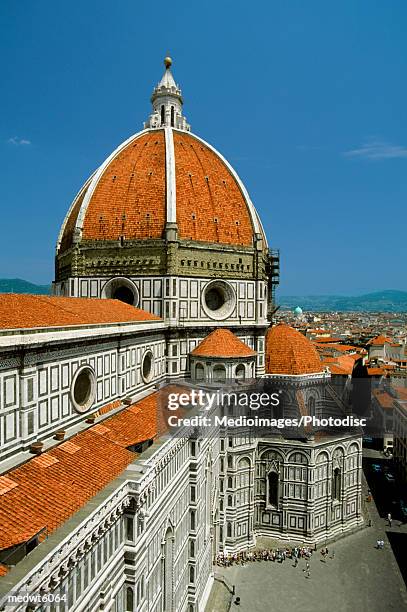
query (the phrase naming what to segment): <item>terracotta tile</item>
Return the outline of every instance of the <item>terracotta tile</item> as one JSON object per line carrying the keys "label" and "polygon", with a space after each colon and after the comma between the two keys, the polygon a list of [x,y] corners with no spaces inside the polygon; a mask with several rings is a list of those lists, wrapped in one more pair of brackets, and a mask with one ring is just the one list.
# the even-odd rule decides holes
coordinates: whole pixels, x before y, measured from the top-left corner
{"label": "terracotta tile", "polygon": [[230,330],[221,328],[214,331],[201,341],[199,345],[190,353],[195,356],[221,357],[225,358],[232,357],[247,357],[256,355],[256,352],[250,348],[242,341],[233,334]]}
{"label": "terracotta tile", "polygon": [[297,375],[321,372],[323,371],[323,366],[317,351],[313,343],[302,334],[285,323],[281,323],[268,329],[266,333],[266,373],[273,374],[288,374]]}
{"label": "terracotta tile", "polygon": [[0,294],[0,328],[7,329],[20,329],[39,327],[56,327],[110,323],[123,323],[137,321],[160,320],[157,316],[127,304],[118,300],[89,298],[57,297],[38,295],[14,294]]}

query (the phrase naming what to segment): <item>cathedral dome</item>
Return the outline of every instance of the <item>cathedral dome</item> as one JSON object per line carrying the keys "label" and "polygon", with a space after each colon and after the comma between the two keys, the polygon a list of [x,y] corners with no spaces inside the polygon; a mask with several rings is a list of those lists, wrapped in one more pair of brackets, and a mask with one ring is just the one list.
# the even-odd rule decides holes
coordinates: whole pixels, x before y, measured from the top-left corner
{"label": "cathedral dome", "polygon": [[73,202],[61,230],[56,251],[61,254],[77,243],[163,239],[169,226],[177,232],[176,237],[181,240],[250,247],[260,238],[266,243],[259,219],[245,187],[232,167],[213,147],[192,133],[182,113],[182,101],[180,89],[175,83],[170,70],[171,62],[166,57],[164,75],[152,95],[153,112],[146,124],[146,129],[132,136],[118,147],[85,183]]}
{"label": "cathedral dome", "polygon": [[298,331],[283,322],[268,329],[266,333],[266,374],[294,375],[300,375],[318,373],[323,372],[323,366],[317,351],[311,341]]}

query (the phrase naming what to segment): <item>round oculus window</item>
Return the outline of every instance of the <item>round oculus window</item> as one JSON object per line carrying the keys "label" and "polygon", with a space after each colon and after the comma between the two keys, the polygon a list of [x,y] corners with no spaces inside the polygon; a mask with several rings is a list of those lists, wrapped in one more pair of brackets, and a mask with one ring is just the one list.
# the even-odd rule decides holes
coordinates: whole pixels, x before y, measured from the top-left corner
{"label": "round oculus window", "polygon": [[224,281],[216,280],[207,284],[202,296],[202,305],[204,310],[208,317],[217,320],[223,320],[229,317],[233,312],[236,302],[235,292],[230,284]]}
{"label": "round oculus window", "polygon": [[144,355],[142,359],[141,368],[141,374],[143,379],[146,383],[150,381],[152,379],[153,375],[153,355],[151,351],[147,351]]}
{"label": "round oculus window", "polygon": [[137,288],[131,280],[124,277],[117,277],[119,278],[114,278],[108,281],[103,288],[102,293],[102,297],[110,299],[116,299],[128,304],[135,306],[137,306],[139,302],[139,296]]}
{"label": "round oculus window", "polygon": [[93,404],[95,400],[95,396],[96,384],[94,371],[88,366],[84,366],[78,370],[74,377],[71,388],[71,396],[72,402],[76,411],[82,413],[87,412]]}

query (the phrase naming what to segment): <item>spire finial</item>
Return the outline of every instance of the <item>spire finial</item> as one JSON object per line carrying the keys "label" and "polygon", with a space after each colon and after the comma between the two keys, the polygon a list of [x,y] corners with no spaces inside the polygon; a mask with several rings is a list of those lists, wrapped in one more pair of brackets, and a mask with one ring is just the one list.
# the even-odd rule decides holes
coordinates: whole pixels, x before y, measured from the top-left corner
{"label": "spire finial", "polygon": [[164,59],[164,64],[167,70],[171,67],[172,63],[172,59],[171,57],[167,55]]}

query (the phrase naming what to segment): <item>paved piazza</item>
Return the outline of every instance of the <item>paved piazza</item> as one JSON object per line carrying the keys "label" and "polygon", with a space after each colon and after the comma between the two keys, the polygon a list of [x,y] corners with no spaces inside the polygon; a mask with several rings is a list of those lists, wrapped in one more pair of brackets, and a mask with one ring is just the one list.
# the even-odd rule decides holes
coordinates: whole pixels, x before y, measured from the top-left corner
{"label": "paved piazza", "polygon": [[[287,560],[281,564],[269,561],[248,563],[244,566],[234,566],[220,571],[230,583],[236,585],[236,595],[242,599],[239,607],[232,603],[231,610],[240,610],[244,612],[262,612],[273,610],[312,612],[353,612],[357,610],[386,612],[390,610],[400,611],[407,610],[406,592],[400,576],[395,567],[395,561],[388,544],[382,552],[374,548],[375,536],[372,528],[350,536],[327,548],[335,550],[335,559],[328,558],[324,564],[318,551],[310,560],[310,579],[305,578],[305,561],[301,560],[295,569],[291,560]],[[214,606],[213,611],[222,612]]]}
{"label": "paved piazza", "polygon": [[[400,526],[397,520],[389,531],[386,522],[378,513],[374,501],[369,506],[369,514],[373,525],[363,529],[334,543],[328,543],[329,557],[326,562],[322,562],[319,550],[310,558],[310,579],[306,578],[304,571],[306,561],[301,559],[297,567],[293,568],[293,561],[288,559],[281,564],[273,561],[250,562],[243,566],[234,566],[227,568],[216,568],[216,573],[224,576],[230,585],[236,585],[236,596],[241,598],[240,606],[232,603],[230,610],[245,612],[266,612],[276,610],[287,612],[299,611],[304,612],[382,612],[407,610],[407,592],[388,538],[388,533],[393,534],[406,542],[402,544],[407,546],[407,525]],[[216,581],[205,612],[225,612],[229,609],[227,604],[226,589]],[[264,541],[260,543],[259,548],[277,548],[277,542]],[[376,550],[375,545],[377,539],[382,539],[386,542],[383,550]],[[331,556],[333,549],[335,553],[334,560]]]}

